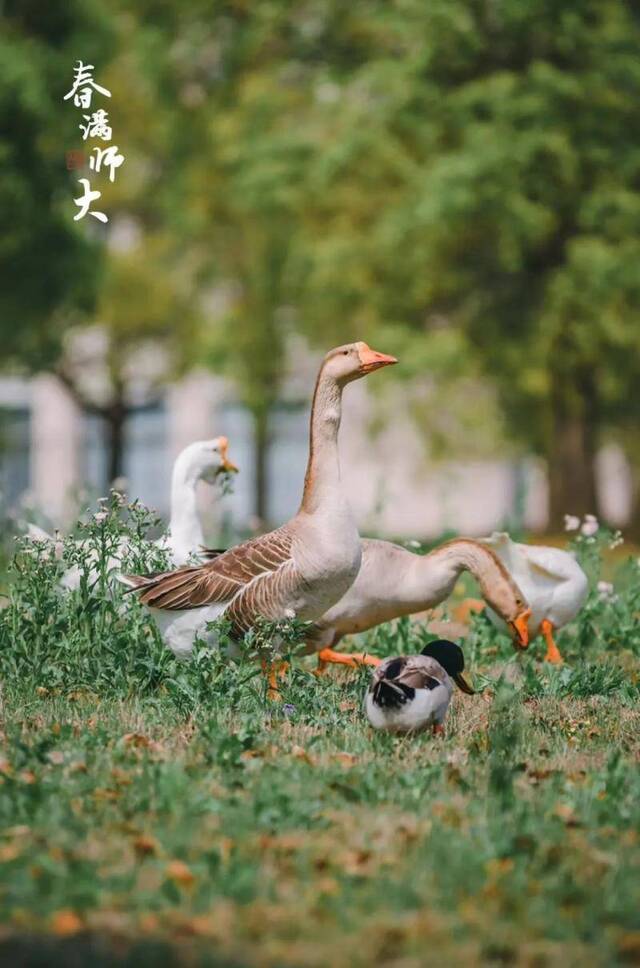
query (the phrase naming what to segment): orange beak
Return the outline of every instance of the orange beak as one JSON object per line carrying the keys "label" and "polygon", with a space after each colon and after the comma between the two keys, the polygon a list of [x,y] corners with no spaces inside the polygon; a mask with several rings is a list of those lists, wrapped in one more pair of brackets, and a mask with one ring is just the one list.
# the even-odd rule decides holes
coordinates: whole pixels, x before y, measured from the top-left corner
{"label": "orange beak", "polygon": [[528,608],[517,616],[513,622],[512,625],[517,634],[516,645],[519,648],[524,650],[528,647],[529,641],[528,619],[531,617],[531,609]]}
{"label": "orange beak", "polygon": [[219,440],[219,451],[222,459],[221,462],[221,470],[228,472],[238,473],[239,469],[227,456],[228,443],[228,438],[222,436]]}
{"label": "orange beak", "polygon": [[397,359],[392,356],[380,353],[372,349],[365,343],[361,343],[358,350],[361,372],[368,373],[385,366],[397,363]]}

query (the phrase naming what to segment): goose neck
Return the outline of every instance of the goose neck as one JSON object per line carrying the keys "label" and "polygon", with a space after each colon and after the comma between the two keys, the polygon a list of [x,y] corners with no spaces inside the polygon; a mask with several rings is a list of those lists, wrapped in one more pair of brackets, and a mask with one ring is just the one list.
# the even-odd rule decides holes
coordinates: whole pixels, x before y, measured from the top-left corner
{"label": "goose neck", "polygon": [[322,503],[341,495],[340,486],[341,482],[339,457],[337,444],[342,411],[342,388],[334,378],[321,372],[316,383],[312,406],[310,428],[310,446],[301,509],[311,514],[318,510]]}

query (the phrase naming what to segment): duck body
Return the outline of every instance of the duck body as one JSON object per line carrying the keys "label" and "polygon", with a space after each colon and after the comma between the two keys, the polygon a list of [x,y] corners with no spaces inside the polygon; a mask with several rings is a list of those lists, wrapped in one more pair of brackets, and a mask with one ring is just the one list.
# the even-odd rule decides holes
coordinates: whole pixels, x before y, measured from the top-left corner
{"label": "duck body", "polygon": [[442,639],[427,645],[421,654],[395,657],[386,660],[374,670],[370,686],[365,697],[365,714],[374,729],[395,733],[419,733],[431,728],[434,733],[441,732],[453,694],[454,680],[464,692],[474,692],[462,675],[464,664],[462,651],[457,644]]}
{"label": "duck body", "polygon": [[[513,542],[508,534],[496,532],[482,541],[495,552],[523,591],[531,609],[529,627],[531,638],[542,634],[546,639],[548,648],[546,660],[557,663],[562,660],[553,639],[553,630],[564,627],[576,617],[588,596],[588,579],[582,568],[571,553],[554,547],[530,545]],[[501,620],[491,608],[488,615],[497,627],[503,627]]]}
{"label": "duck body", "polygon": [[349,382],[396,360],[374,351],[362,342],[336,348],[325,357],[316,382],[311,417],[309,457],[301,506],[297,514],[282,527],[226,551],[208,563],[152,576],[128,576],[125,580],[140,593],[140,599],[158,618],[158,610],[173,613],[175,617],[164,616],[160,625],[165,642],[175,653],[188,654],[188,637],[204,638],[201,632],[216,617],[230,621],[232,638],[238,641],[260,618],[269,620],[296,619],[309,622],[317,618],[345,593],[359,571],[362,553],[356,522],[342,489],[337,443],[341,414],[342,391]]}

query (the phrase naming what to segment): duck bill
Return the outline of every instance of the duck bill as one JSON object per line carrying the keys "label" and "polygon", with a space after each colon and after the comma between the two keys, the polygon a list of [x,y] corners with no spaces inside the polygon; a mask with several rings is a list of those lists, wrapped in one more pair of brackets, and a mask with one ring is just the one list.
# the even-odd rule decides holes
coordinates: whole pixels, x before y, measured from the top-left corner
{"label": "duck bill", "polygon": [[476,692],[471,686],[465,678],[462,673],[454,673],[453,679],[456,684],[461,691],[469,695],[473,695]]}
{"label": "duck bill", "polygon": [[369,373],[380,368],[397,363],[398,361],[395,357],[378,352],[372,349],[363,343],[360,347],[358,351],[361,372],[365,373]]}
{"label": "duck bill", "polygon": [[527,609],[518,615],[511,624],[514,634],[514,643],[519,650],[527,650],[529,643],[529,636],[528,621],[531,616],[531,609]]}

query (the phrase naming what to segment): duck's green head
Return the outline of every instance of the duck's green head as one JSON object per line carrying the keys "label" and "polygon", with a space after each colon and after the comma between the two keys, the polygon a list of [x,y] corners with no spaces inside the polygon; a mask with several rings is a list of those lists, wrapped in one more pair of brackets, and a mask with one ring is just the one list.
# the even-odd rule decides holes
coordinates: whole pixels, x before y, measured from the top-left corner
{"label": "duck's green head", "polygon": [[435,659],[444,669],[450,677],[462,691],[468,694],[474,694],[475,691],[463,676],[464,666],[464,654],[462,649],[458,644],[448,640],[440,639],[430,643],[422,649],[421,654]]}

